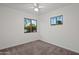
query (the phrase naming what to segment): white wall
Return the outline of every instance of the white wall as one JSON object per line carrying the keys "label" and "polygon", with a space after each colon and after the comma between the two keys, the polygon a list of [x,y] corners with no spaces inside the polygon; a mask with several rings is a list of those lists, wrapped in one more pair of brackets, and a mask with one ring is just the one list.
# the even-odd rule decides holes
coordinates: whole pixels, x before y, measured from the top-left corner
{"label": "white wall", "polygon": [[[33,14],[24,13],[24,12],[9,8],[1,6],[0,7],[0,49],[2,49],[13,46],[21,44],[26,43],[30,41],[37,40],[40,38],[39,33],[39,29],[38,32],[34,33],[24,33],[24,17],[29,18],[33,18]],[[38,24],[39,26],[39,23]]]}
{"label": "white wall", "polygon": [[[74,5],[63,7],[65,8],[61,8],[46,14],[40,16],[40,32],[42,40],[43,40],[56,45],[62,47],[67,48],[65,49],[69,49],[76,52],[79,52],[79,4],[74,4]],[[63,21],[63,25],[57,26],[59,25],[55,26],[51,26],[50,23],[50,17],[57,16],[59,15],[63,15],[63,19],[64,17]]]}
{"label": "white wall", "polygon": [[[79,43],[79,33],[78,29],[79,31],[79,25],[78,27],[79,23],[79,4],[74,4],[76,5],[72,5],[67,7],[61,8],[46,14],[40,16],[40,19],[38,19],[38,29],[41,29],[36,33],[24,33],[24,17],[29,18],[33,18],[34,15],[32,14],[25,13],[21,11],[16,10],[9,8],[1,6],[0,7],[0,49],[1,49],[17,45],[29,42],[31,41],[40,39],[40,37],[41,34],[41,40],[43,40],[56,45],[69,49],[73,51],[79,52],[79,45],[78,47]],[[51,26],[50,23],[50,17],[54,16],[58,16],[56,15],[62,15],[64,16],[63,25],[59,26]],[[39,31],[40,33],[40,34],[39,36]],[[40,26],[39,24],[40,21]]]}

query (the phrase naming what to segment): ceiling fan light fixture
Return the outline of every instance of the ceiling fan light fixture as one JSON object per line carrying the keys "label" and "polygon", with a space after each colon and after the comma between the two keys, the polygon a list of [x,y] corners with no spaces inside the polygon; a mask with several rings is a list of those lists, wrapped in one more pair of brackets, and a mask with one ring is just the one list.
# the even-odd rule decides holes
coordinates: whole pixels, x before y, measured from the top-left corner
{"label": "ceiling fan light fixture", "polygon": [[34,11],[38,12],[40,10],[38,8],[34,8]]}

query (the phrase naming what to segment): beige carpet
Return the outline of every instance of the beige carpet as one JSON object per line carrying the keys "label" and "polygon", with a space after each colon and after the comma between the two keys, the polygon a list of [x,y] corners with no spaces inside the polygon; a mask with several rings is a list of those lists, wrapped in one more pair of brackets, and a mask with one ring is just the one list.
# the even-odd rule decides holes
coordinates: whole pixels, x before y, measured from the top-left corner
{"label": "beige carpet", "polygon": [[50,44],[46,42],[39,40],[38,40],[24,44],[13,47],[8,48],[1,50],[0,51],[0,55],[79,55],[79,54],[69,50],[62,48],[52,44]]}

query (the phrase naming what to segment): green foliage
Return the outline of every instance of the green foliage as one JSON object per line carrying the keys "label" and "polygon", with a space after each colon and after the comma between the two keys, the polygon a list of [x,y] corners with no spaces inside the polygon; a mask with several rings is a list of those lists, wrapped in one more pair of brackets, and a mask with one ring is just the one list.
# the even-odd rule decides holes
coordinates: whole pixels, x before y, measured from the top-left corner
{"label": "green foliage", "polygon": [[35,24],[31,24],[28,26],[24,26],[24,29],[28,31],[26,32],[31,32],[31,30],[30,30],[32,27],[32,32],[36,31],[37,30],[37,26]]}
{"label": "green foliage", "polygon": [[26,32],[30,32],[30,25],[28,26],[24,26],[24,29],[28,31]]}
{"label": "green foliage", "polygon": [[36,30],[37,28],[38,27],[34,24],[32,24],[32,30]]}

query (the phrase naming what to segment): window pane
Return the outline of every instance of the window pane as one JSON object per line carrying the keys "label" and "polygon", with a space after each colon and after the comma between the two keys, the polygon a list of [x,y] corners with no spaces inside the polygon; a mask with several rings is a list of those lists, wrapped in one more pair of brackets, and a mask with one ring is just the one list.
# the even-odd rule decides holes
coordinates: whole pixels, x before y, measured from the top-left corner
{"label": "window pane", "polygon": [[61,15],[59,16],[57,16],[57,24],[63,24],[63,16]]}
{"label": "window pane", "polygon": [[32,20],[32,32],[36,32],[37,30],[37,21],[36,20]]}
{"label": "window pane", "polygon": [[56,17],[52,17],[50,20],[51,24],[56,24]]}
{"label": "window pane", "polygon": [[63,24],[63,15],[58,15],[60,16],[51,17],[50,20],[51,25],[58,25]]}
{"label": "window pane", "polygon": [[26,18],[24,18],[24,33],[30,32],[30,23],[31,25],[30,19]]}

